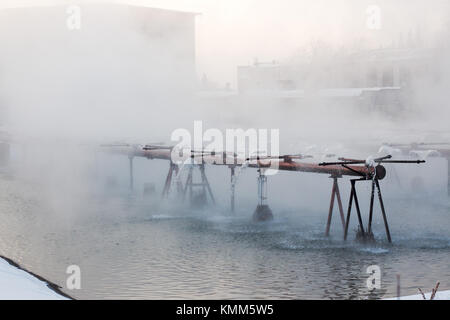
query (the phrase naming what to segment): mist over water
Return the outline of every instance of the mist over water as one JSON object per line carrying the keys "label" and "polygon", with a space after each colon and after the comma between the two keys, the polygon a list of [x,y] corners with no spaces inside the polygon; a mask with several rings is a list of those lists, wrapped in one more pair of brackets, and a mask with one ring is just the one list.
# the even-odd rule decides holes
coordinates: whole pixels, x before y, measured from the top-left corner
{"label": "mist over water", "polygon": [[[402,274],[403,294],[415,294],[418,287],[425,287],[439,279],[444,289],[449,285],[449,247],[448,202],[442,205],[422,204],[408,200],[399,201],[387,200],[389,217],[394,244],[390,245],[386,242],[380,213],[376,212],[374,230],[377,242],[371,245],[354,242],[355,217],[352,222],[349,242],[343,242],[339,219],[335,218],[330,239],[323,236],[327,210],[310,209],[306,204],[287,209],[280,205],[271,205],[276,215],[275,221],[269,224],[254,224],[249,220],[255,202],[238,200],[239,208],[233,216],[223,205],[200,212],[191,209],[141,200],[139,195],[106,199],[102,197],[90,201],[82,212],[71,219],[66,216],[50,215],[35,199],[30,205],[21,198],[6,206],[2,200],[2,210],[4,214],[2,252],[58,283],[64,284],[66,266],[76,261],[82,269],[82,290],[73,293],[76,298],[190,298],[198,299],[215,298],[229,299],[246,298],[347,299],[376,298],[396,296],[396,274]],[[382,268],[383,293],[371,297],[365,286],[366,268],[374,263]],[[9,183],[9,187],[2,190],[3,200],[12,192],[13,183]]]}
{"label": "mist over water", "polygon": [[[352,2],[318,1],[325,6],[342,10],[320,10],[307,4],[261,2],[258,10],[250,0],[225,11],[197,2],[195,10],[205,8],[204,17],[169,17],[159,11],[151,20],[141,8],[82,3],[82,29],[68,32],[66,5],[0,10],[0,37],[3,41],[0,56],[0,96],[2,129],[10,136],[11,151],[9,165],[0,169],[0,253],[65,287],[67,265],[78,264],[82,271],[82,290],[67,292],[77,298],[225,298],[361,299],[395,296],[397,274],[402,275],[402,294],[416,294],[417,287],[430,288],[439,280],[443,289],[450,289],[450,205],[447,195],[447,159],[428,157],[426,166],[388,167],[388,176],[381,182],[394,244],[387,243],[380,211],[376,205],[374,231],[377,243],[365,244],[354,241],[357,216],[352,215],[349,240],[344,243],[338,214],[335,207],[331,237],[324,236],[332,180],[326,175],[286,172],[269,177],[269,202],[276,219],[267,225],[250,222],[257,203],[256,169],[243,169],[236,186],[236,213],[230,211],[230,171],[224,167],[207,166],[207,175],[218,204],[196,211],[174,195],[163,201],[160,196],[169,167],[168,161],[134,159],[134,191],[129,190],[128,157],[108,154],[100,145],[106,143],[165,143],[171,146],[170,134],[179,127],[192,131],[195,119],[203,121],[204,129],[256,128],[280,130],[280,154],[313,154],[315,162],[324,161],[327,154],[365,159],[376,154],[383,142],[449,142],[450,134],[448,128],[450,75],[447,3],[418,1],[410,6],[404,1],[378,1],[386,16],[384,28],[376,32],[353,28],[356,22],[343,19],[362,11],[360,25],[364,27],[365,5],[351,6]],[[409,30],[421,38],[421,44],[431,56],[432,65],[425,65],[411,77],[404,110],[389,112],[362,109],[358,101],[322,98],[318,91],[339,89],[329,84],[336,64],[365,50],[404,49]],[[301,102],[274,98],[269,91],[239,95],[235,71],[238,65],[252,65],[257,57],[260,62],[276,59],[291,74],[298,75],[299,86],[291,94],[302,92]],[[365,284],[369,265],[381,266],[384,292],[371,296]],[[233,23],[243,26],[255,8],[254,26],[262,26],[272,8],[280,9],[271,19],[274,32],[263,39],[268,29],[230,28]],[[365,225],[369,206],[370,182],[358,186]],[[349,196],[350,184],[345,177],[339,182],[345,211]],[[352,75],[367,72],[350,63],[351,74],[342,73],[346,84]],[[392,12],[406,12],[410,18],[392,23]],[[293,5],[306,18],[297,24],[295,14],[286,14]],[[202,74],[218,85],[207,91],[202,85]],[[205,98],[206,93],[231,95],[230,99]],[[150,196],[143,192],[148,184],[156,189]],[[303,26],[301,34],[293,32],[294,26]],[[281,38],[283,27],[292,31]],[[223,20],[210,21],[221,12]],[[333,24],[337,31],[325,36]],[[420,185],[413,180],[419,175],[423,180]],[[430,13],[419,14],[426,7]],[[322,19],[313,21],[322,12]]]}

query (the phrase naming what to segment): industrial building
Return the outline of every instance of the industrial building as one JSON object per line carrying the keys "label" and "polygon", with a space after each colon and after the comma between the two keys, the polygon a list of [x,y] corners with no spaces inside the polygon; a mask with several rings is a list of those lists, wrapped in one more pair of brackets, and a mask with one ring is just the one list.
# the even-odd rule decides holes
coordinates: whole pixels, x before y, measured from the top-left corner
{"label": "industrial building", "polygon": [[245,66],[239,66],[237,70],[238,93],[247,97],[262,95],[282,101],[301,105],[302,101],[312,98],[321,100],[333,104],[343,102],[346,106],[355,105],[363,111],[370,111],[377,110],[391,114],[400,112],[410,107],[408,96],[414,83],[414,79],[430,79],[437,78],[439,74],[433,49],[415,48],[388,48],[372,50],[362,50],[349,54],[331,54],[324,57],[312,57],[312,60],[304,59],[293,62],[280,63],[275,61],[263,63],[259,62]]}

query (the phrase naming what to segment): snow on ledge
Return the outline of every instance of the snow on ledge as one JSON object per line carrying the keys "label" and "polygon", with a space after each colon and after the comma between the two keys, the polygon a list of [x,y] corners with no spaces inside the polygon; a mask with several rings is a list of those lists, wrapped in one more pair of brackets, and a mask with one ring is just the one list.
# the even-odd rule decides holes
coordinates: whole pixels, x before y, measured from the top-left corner
{"label": "snow on ledge", "polygon": [[59,294],[50,288],[47,282],[41,280],[24,270],[20,269],[1,257],[0,258],[0,300],[66,300],[67,298]]}

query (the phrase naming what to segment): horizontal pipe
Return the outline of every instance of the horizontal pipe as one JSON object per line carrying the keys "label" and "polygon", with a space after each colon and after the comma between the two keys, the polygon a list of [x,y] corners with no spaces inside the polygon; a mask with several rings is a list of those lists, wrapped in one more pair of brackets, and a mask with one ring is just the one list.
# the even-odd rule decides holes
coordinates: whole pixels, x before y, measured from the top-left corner
{"label": "horizontal pipe", "polygon": [[109,153],[129,156],[130,157],[142,157],[150,159],[154,159],[169,160],[171,159],[171,150],[162,149],[154,150],[144,150],[140,148],[136,148],[128,147],[124,146],[126,147],[116,147],[108,148],[107,151]]}
{"label": "horizontal pipe", "polygon": [[[373,172],[373,168],[369,168],[365,166],[347,166],[347,168],[339,165],[321,166],[316,163],[302,163],[290,161],[289,162],[281,161],[276,163],[278,164],[277,169],[283,171],[293,171],[314,173],[327,174],[338,177],[341,176],[368,176]],[[124,154],[133,157],[144,157],[148,159],[152,159],[171,160],[171,155],[172,151],[164,149],[150,150],[123,148],[114,148],[110,151],[117,154]],[[258,162],[256,163],[250,163],[248,166],[252,168],[256,168],[267,167],[263,162]],[[212,163],[212,161],[208,161],[208,159],[213,157],[207,156],[202,157],[206,163]]]}
{"label": "horizontal pipe", "polygon": [[163,149],[160,149],[156,150],[135,150],[134,152],[134,156],[140,157],[144,157],[148,159],[156,159],[167,160],[171,160],[171,150]]}
{"label": "horizontal pipe", "polygon": [[[288,162],[278,162],[278,170],[287,171],[294,171],[314,173],[327,174],[337,177],[342,176],[367,176],[371,173],[373,173],[373,169],[370,169],[365,166],[348,166],[349,169],[339,165],[324,166],[320,166],[316,163],[310,163]],[[249,167],[259,168],[262,165],[258,164],[250,164]]]}

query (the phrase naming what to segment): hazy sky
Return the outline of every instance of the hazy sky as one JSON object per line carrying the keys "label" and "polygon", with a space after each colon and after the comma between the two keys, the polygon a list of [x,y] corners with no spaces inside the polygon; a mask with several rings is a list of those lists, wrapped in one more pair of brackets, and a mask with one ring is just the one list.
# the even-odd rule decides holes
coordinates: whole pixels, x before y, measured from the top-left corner
{"label": "hazy sky", "polygon": [[[399,39],[401,33],[405,38],[410,31],[415,32],[420,29],[424,37],[437,34],[441,31],[450,11],[450,1],[445,0],[271,0],[126,0],[121,2],[202,13],[197,18],[197,62],[199,77],[205,72],[210,79],[216,80],[221,84],[228,82],[235,83],[236,66],[252,63],[256,57],[260,61],[282,60],[290,57],[300,48],[312,42],[319,41],[330,43],[337,46],[362,41],[387,45]],[[370,5],[377,5],[381,10],[381,30],[370,30],[367,26],[368,15],[367,10]],[[73,3],[78,1],[54,0],[0,0],[3,6],[27,4],[35,4]]]}

